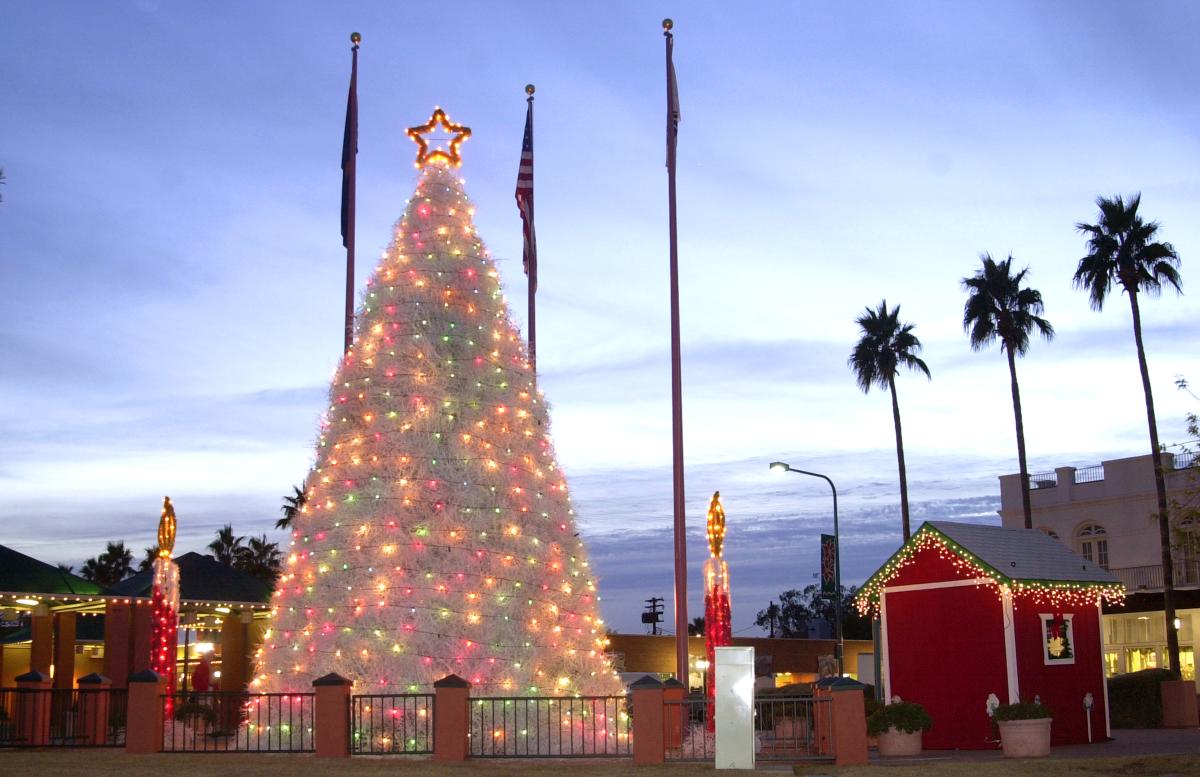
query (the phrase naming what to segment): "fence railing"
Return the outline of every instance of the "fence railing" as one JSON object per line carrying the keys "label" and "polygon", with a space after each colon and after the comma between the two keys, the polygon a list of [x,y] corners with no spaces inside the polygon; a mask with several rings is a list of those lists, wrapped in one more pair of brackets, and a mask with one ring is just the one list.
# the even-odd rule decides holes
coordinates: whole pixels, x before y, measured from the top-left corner
{"label": "fence railing", "polygon": [[664,740],[666,751],[665,756],[667,761],[711,761],[715,756],[715,737],[707,724],[710,711],[709,702],[703,697],[690,697],[679,700],[668,699],[664,703]]}
{"label": "fence railing", "polygon": [[778,697],[757,697],[754,703],[757,744],[756,759],[766,761],[792,761],[833,757],[832,699],[796,696]]}
{"label": "fence railing", "polygon": [[372,694],[351,696],[351,753],[356,754],[382,755],[387,754],[429,754],[433,752],[434,694]]}
{"label": "fence railing", "polygon": [[632,755],[631,732],[628,696],[588,696],[584,697],[484,697],[470,699],[469,753],[473,757],[563,758],[578,757],[596,758],[611,757],[627,757]]}
{"label": "fence railing", "polygon": [[[124,747],[127,701],[127,691],[123,689],[0,688],[0,747]],[[37,717],[38,725],[49,724],[41,741],[30,741],[28,732],[22,730],[21,721]]]}
{"label": "fence railing", "polygon": [[169,694],[161,697],[164,714],[163,752],[314,752],[314,693],[287,693],[264,694],[229,691]]}
{"label": "fence railing", "polygon": [[1057,472],[1051,471],[1050,472],[1034,473],[1029,475],[1030,485],[1031,489],[1055,488],[1058,484],[1057,477]]}
{"label": "fence railing", "polygon": [[[1130,592],[1163,590],[1164,585],[1163,568],[1160,564],[1120,568],[1112,568],[1108,570],[1118,577]],[[1189,587],[1200,586],[1200,560],[1189,559],[1185,560],[1176,559],[1173,565],[1174,586]]]}
{"label": "fence railing", "polygon": [[1074,473],[1074,483],[1079,484],[1103,481],[1105,476],[1104,466],[1101,464],[1076,469]]}
{"label": "fence railing", "polygon": [[1180,470],[1200,466],[1200,453],[1192,451],[1189,451],[1175,454],[1174,458],[1173,467],[1176,470]]}

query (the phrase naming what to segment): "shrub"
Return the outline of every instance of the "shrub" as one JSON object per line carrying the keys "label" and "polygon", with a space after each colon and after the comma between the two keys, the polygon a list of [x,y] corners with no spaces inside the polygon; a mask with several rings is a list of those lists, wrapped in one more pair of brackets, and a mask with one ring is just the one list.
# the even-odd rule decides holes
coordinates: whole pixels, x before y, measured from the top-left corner
{"label": "shrub", "polygon": [[993,719],[997,722],[1040,719],[1053,717],[1048,708],[1038,702],[1030,702],[1028,703],[1002,704],[994,710]]}
{"label": "shrub", "polygon": [[932,727],[933,721],[925,710],[920,704],[913,702],[899,702],[880,706],[868,719],[868,735],[877,736],[892,728],[905,733],[913,733],[919,731],[927,731]]}
{"label": "shrub", "polygon": [[215,723],[216,719],[216,714],[212,707],[195,702],[188,702],[177,704],[174,711],[174,718],[181,721],[201,719],[210,725]]}
{"label": "shrub", "polygon": [[1113,677],[1108,680],[1108,688],[1112,728],[1158,728],[1162,721],[1161,681],[1177,678],[1170,671],[1163,669],[1148,669]]}

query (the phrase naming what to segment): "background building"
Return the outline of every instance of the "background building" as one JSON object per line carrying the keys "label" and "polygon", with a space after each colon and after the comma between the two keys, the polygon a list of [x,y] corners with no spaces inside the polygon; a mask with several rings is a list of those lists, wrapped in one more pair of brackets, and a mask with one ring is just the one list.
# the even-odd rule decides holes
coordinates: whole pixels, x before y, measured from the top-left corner
{"label": "background building", "polygon": [[[1152,457],[1148,455],[1104,461],[1098,465],[1080,468],[1060,467],[1051,472],[1030,474],[1033,526],[1059,540],[1087,559],[1112,572],[1126,585],[1129,595],[1123,607],[1105,607],[1103,621],[1105,670],[1108,675],[1166,666],[1166,627],[1162,605],[1163,577]],[[1194,514],[1200,489],[1200,462],[1195,454],[1163,454],[1169,501],[1180,508],[1173,511],[1174,578],[1179,629],[1181,676],[1195,681],[1195,633],[1200,624],[1200,521],[1185,514],[1189,506]],[[1006,529],[1023,527],[1019,474],[1001,476],[1001,520]]]}

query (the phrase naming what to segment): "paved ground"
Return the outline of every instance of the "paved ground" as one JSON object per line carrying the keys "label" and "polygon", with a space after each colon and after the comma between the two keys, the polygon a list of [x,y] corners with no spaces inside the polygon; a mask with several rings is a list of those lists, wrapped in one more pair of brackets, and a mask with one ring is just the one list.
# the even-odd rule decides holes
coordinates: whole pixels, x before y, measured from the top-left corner
{"label": "paved ground", "polygon": [[[1200,753],[1200,729],[1119,729],[1113,731],[1112,741],[1089,744],[1054,747],[1051,752],[1050,759],[1091,758],[1109,758]],[[870,751],[872,764],[883,766],[897,765],[942,764],[949,762],[988,762],[1005,760],[1002,751],[997,750],[984,750],[926,751],[920,756],[900,758],[880,758],[874,750]],[[791,772],[791,765],[759,762],[758,771]]]}

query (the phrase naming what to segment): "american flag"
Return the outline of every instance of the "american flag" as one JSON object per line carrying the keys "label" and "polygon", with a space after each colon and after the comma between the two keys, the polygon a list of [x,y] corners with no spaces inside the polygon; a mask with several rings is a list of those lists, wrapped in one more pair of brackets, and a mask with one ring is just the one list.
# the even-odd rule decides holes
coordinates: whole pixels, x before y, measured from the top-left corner
{"label": "american flag", "polygon": [[668,73],[667,86],[668,92],[667,133],[667,166],[671,167],[675,157],[679,125],[681,117],[677,84],[673,59],[673,37],[669,32],[666,37]]}
{"label": "american flag", "polygon": [[537,261],[536,238],[534,223],[534,177],[532,109],[532,100],[529,100],[521,156],[515,192],[515,196],[523,224],[524,245],[523,250],[523,263],[525,272],[529,277],[532,292],[537,290]]}

